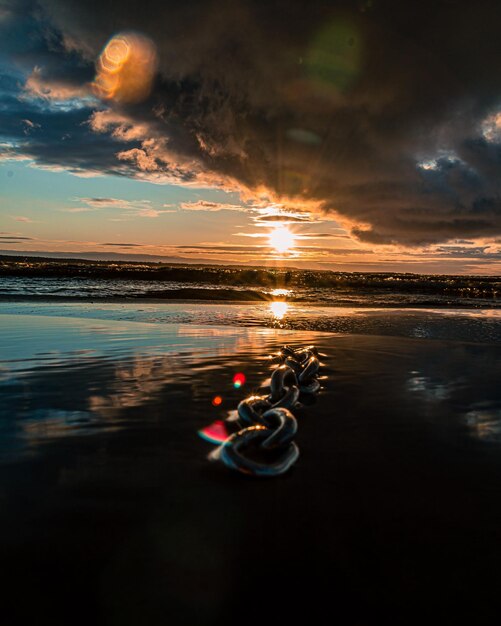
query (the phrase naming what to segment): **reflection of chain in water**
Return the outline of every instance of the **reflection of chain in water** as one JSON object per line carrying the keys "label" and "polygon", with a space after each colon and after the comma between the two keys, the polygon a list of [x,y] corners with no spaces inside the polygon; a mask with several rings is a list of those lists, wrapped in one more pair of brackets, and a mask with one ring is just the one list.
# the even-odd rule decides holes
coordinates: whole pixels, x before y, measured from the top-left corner
{"label": "reflection of chain in water", "polygon": [[[289,346],[284,346],[277,356],[281,364],[273,372],[270,382],[270,394],[261,396],[251,396],[238,404],[236,422],[240,429],[227,437],[228,431],[224,422],[219,421],[198,432],[201,437],[213,443],[222,441],[221,445],[208,456],[212,460],[220,460],[229,468],[247,474],[257,476],[275,476],[283,474],[294,465],[299,456],[299,449],[293,440],[297,431],[297,422],[291,410],[295,408],[301,396],[316,394],[321,389],[317,377],[320,365],[316,349],[312,346],[296,350]],[[234,422],[234,418],[226,422]]]}

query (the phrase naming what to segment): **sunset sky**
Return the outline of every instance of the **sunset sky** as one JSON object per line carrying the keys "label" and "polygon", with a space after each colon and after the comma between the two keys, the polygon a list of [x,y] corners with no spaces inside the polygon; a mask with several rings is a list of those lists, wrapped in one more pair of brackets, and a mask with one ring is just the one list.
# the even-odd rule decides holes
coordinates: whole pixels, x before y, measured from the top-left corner
{"label": "sunset sky", "polygon": [[20,251],[120,255],[124,258],[163,257],[175,261],[286,265],[341,270],[501,274],[501,47],[499,36],[501,9],[446,0],[434,2],[432,12],[425,3],[379,2],[268,2],[234,1],[89,3],[81,0],[14,0],[0,3],[0,253]]}

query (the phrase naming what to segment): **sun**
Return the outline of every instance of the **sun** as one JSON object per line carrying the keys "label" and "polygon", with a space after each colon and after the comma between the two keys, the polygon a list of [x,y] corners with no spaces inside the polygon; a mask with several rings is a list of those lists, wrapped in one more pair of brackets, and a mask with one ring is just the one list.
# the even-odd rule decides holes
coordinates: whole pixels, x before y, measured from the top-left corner
{"label": "sun", "polygon": [[295,238],[292,232],[287,228],[283,226],[279,226],[272,231],[269,236],[269,245],[273,248],[279,253],[283,253],[287,252],[294,247],[295,243]]}

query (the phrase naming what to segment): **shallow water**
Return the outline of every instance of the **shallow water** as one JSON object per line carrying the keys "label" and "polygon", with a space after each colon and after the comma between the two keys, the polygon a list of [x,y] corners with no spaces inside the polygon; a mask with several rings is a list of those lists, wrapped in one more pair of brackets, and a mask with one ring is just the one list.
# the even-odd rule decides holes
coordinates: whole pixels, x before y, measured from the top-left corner
{"label": "shallow water", "polygon": [[303,305],[294,303],[278,302],[240,304],[209,304],[198,302],[167,303],[93,302],[89,303],[69,301],[59,303],[39,301],[35,302],[4,302],[0,304],[0,314],[50,316],[88,319],[143,322],[156,325],[171,324],[188,324],[237,327],[258,327],[278,329],[411,337],[418,338],[458,340],[498,344],[501,340],[501,311],[493,309],[446,309],[350,308]]}
{"label": "shallow water", "polygon": [[[0,552],[8,580],[4,587],[3,615],[7,624],[36,623],[40,615],[53,624],[133,625],[142,624],[208,625],[282,623],[304,610],[315,624],[330,623],[341,615],[343,624],[412,624],[432,615],[454,620],[461,615],[476,624],[490,624],[498,609],[501,507],[498,496],[501,473],[501,346],[495,344],[406,337],[323,333],[240,326],[201,326],[191,323],[167,323],[178,315],[196,315],[194,310],[147,311],[162,318],[153,323],[112,319],[112,315],[133,315],[133,311],[111,308],[96,317],[72,305],[72,309],[38,309],[37,315],[0,314],[1,375],[0,436]],[[315,404],[298,409],[300,461],[289,475],[270,481],[245,479],[205,459],[212,446],[197,437],[197,430],[234,410],[239,400],[266,382],[272,366],[266,356],[285,342],[295,344],[316,343],[323,353],[322,390]],[[256,585],[272,591],[276,601],[264,611],[253,590]],[[239,370],[248,377],[243,389],[234,389],[231,378]],[[224,398],[220,408],[210,403],[216,393]],[[199,315],[226,315],[216,311]]]}
{"label": "shallow water", "polygon": [[[228,355],[235,355],[235,365],[239,359],[260,359],[277,346],[277,333],[271,329],[253,328],[202,327],[186,324],[156,324],[96,319],[75,319],[59,316],[4,315],[0,316],[0,389],[3,399],[0,409],[0,450],[8,455],[10,448],[32,452],[34,441],[91,432],[98,428],[116,429],[123,411],[129,407],[137,407],[169,386],[198,386],[197,393],[208,388],[201,378],[219,370],[221,357],[228,364]],[[278,335],[285,342],[307,342],[318,334],[281,331]],[[216,383],[208,398],[208,410],[213,396],[225,389],[231,397],[231,376]],[[189,400],[185,410],[190,411]]]}

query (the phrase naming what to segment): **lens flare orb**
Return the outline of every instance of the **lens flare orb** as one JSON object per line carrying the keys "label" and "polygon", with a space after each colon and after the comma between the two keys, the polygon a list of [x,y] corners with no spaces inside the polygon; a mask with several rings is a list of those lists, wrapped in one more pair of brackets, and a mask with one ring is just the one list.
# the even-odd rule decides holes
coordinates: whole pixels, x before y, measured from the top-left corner
{"label": "lens flare orb", "polygon": [[212,405],[215,406],[219,406],[222,404],[223,400],[221,396],[220,395],[216,395],[212,400]]}
{"label": "lens flare orb", "polygon": [[221,420],[217,420],[203,429],[198,431],[199,436],[210,443],[219,444],[226,440],[229,435],[225,422]]}
{"label": "lens flare orb", "polygon": [[152,40],[145,36],[138,33],[126,32],[115,35],[105,46],[96,64],[96,75],[93,85],[94,93],[103,100],[112,100],[122,103],[137,103],[146,99],[151,91],[158,62],[156,47]]}
{"label": "lens flare orb", "polygon": [[245,383],[246,379],[245,375],[243,373],[239,372],[234,375],[233,380],[233,384],[236,389],[238,389]]}

